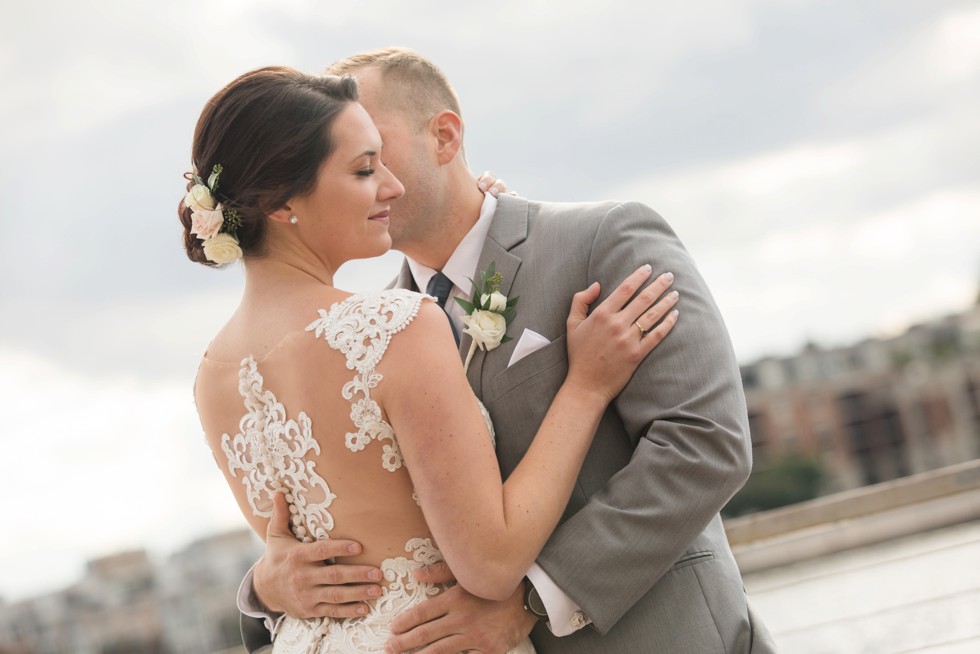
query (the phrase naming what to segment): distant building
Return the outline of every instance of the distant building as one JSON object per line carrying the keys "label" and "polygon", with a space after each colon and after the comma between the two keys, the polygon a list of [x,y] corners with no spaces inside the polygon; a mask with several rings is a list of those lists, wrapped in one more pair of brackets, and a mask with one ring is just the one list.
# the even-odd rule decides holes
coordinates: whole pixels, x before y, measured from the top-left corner
{"label": "distant building", "polygon": [[175,554],[162,566],[155,566],[145,551],[126,552],[90,561],[83,580],[63,591],[0,607],[0,654],[199,654],[220,651],[241,646],[236,605],[237,588],[244,574],[261,553],[260,541],[247,529],[220,534],[197,541]]}
{"label": "distant building", "polygon": [[171,557],[161,572],[161,598],[169,654],[198,654],[202,652],[215,652],[242,644],[239,628],[239,614],[236,601],[238,587],[245,574],[262,553],[261,543],[250,529],[246,528],[216,535],[196,541]]}
{"label": "distant building", "polygon": [[818,457],[832,478],[828,491],[849,489],[901,477],[980,457],[980,304],[963,313],[913,327],[895,338],[866,340],[850,347],[823,349],[810,345],[794,357],[763,359],[742,368],[757,470],[764,469],[768,462],[796,453]]}
{"label": "distant building", "polygon": [[0,623],[0,641],[12,652],[28,652],[35,654],[159,654],[165,653],[159,606],[156,594],[156,571],[144,550],[121,553],[90,561],[83,580],[63,591],[4,607]]}

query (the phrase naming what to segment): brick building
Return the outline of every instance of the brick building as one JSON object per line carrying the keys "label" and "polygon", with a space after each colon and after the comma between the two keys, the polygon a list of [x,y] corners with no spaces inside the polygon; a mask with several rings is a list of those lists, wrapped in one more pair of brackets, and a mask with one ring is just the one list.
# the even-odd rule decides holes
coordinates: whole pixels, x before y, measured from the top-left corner
{"label": "brick building", "polygon": [[912,327],[901,335],[886,339],[870,339],[848,347],[822,349],[810,344],[794,357],[763,359],[742,368],[757,470],[764,469],[768,462],[796,453],[817,457],[831,477],[827,491],[848,489],[901,477],[980,457],[980,304],[963,313]]}

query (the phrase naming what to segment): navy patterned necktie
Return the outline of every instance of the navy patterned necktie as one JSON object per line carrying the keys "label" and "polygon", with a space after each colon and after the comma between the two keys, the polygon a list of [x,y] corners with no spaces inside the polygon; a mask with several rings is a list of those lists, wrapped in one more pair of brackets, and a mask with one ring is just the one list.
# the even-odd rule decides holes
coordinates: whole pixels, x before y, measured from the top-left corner
{"label": "navy patterned necktie", "polygon": [[454,284],[446,275],[439,270],[430,280],[427,286],[426,293],[436,298],[438,304],[445,312],[449,321],[455,341],[458,347],[460,339],[455,325],[451,317],[446,306],[449,297]]}

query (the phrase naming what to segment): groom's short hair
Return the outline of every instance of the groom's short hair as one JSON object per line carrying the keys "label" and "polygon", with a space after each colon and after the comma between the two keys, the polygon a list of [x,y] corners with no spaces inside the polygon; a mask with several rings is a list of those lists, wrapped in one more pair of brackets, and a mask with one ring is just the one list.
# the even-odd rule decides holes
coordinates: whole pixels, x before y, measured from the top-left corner
{"label": "groom's short hair", "polygon": [[360,68],[373,67],[379,70],[384,84],[384,92],[381,97],[387,109],[410,115],[417,129],[422,129],[435,114],[448,109],[461,116],[461,111],[457,94],[442,71],[432,62],[414,50],[401,47],[389,47],[361,53],[336,61],[328,66],[324,73],[333,75],[354,74]]}

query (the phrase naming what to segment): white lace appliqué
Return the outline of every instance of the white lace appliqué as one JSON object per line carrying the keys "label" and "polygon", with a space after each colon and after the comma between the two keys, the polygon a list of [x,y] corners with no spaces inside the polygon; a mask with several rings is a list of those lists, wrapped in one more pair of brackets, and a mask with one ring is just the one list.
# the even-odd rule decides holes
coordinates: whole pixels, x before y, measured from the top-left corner
{"label": "white lace appliqu\u00e9", "polygon": [[342,387],[342,396],[351,402],[350,418],[357,430],[346,434],[346,447],[354,452],[362,451],[373,439],[382,443],[382,466],[391,473],[401,468],[403,461],[392,427],[383,420],[380,408],[371,397],[371,389],[376,387],[383,377],[374,370],[381,359],[393,335],[405,328],[417,313],[424,296],[406,290],[396,289],[378,293],[354,295],[326,310],[319,309],[319,318],[306,327],[306,331],[313,331],[317,338],[324,338],[330,347],[345,354],[347,368],[356,371],[355,378]]}
{"label": "white lace appliqu\u00e9", "polygon": [[285,492],[292,511],[291,527],[295,536],[305,542],[329,538],[329,532],[334,526],[334,519],[327,509],[336,497],[330,490],[324,479],[315,472],[315,463],[304,458],[308,452],[320,453],[320,448],[312,433],[311,421],[305,412],[299,413],[297,420],[287,419],[284,407],[272,392],[264,389],[264,381],[253,358],[249,357],[243,361],[239,376],[239,391],[244,400],[246,411],[239,424],[240,433],[232,437],[222,434],[221,446],[228,459],[229,472],[237,478],[236,470],[241,470],[249,504],[256,515],[270,517],[274,492]]}
{"label": "white lace appliqu\u00e9", "polygon": [[[342,619],[302,619],[286,617],[280,625],[273,646],[273,654],[376,654],[384,651],[384,646],[391,634],[390,625],[398,615],[444,590],[448,585],[419,582],[412,578],[412,570],[442,561],[443,557],[429,538],[413,538],[406,543],[405,549],[412,558],[397,557],[384,560],[380,567],[385,579],[389,584],[368,614],[362,617]],[[534,654],[534,647],[526,638],[523,643],[507,654]]]}
{"label": "white lace appliqu\u00e9", "polygon": [[344,652],[353,654],[381,652],[390,635],[390,624],[399,613],[439,593],[445,586],[425,583],[414,580],[411,575],[414,569],[442,561],[442,555],[429,538],[413,538],[406,543],[405,550],[412,558],[397,557],[384,560],[380,567],[388,586],[366,616],[346,619],[304,619],[285,618],[274,642],[273,654],[295,654]]}

